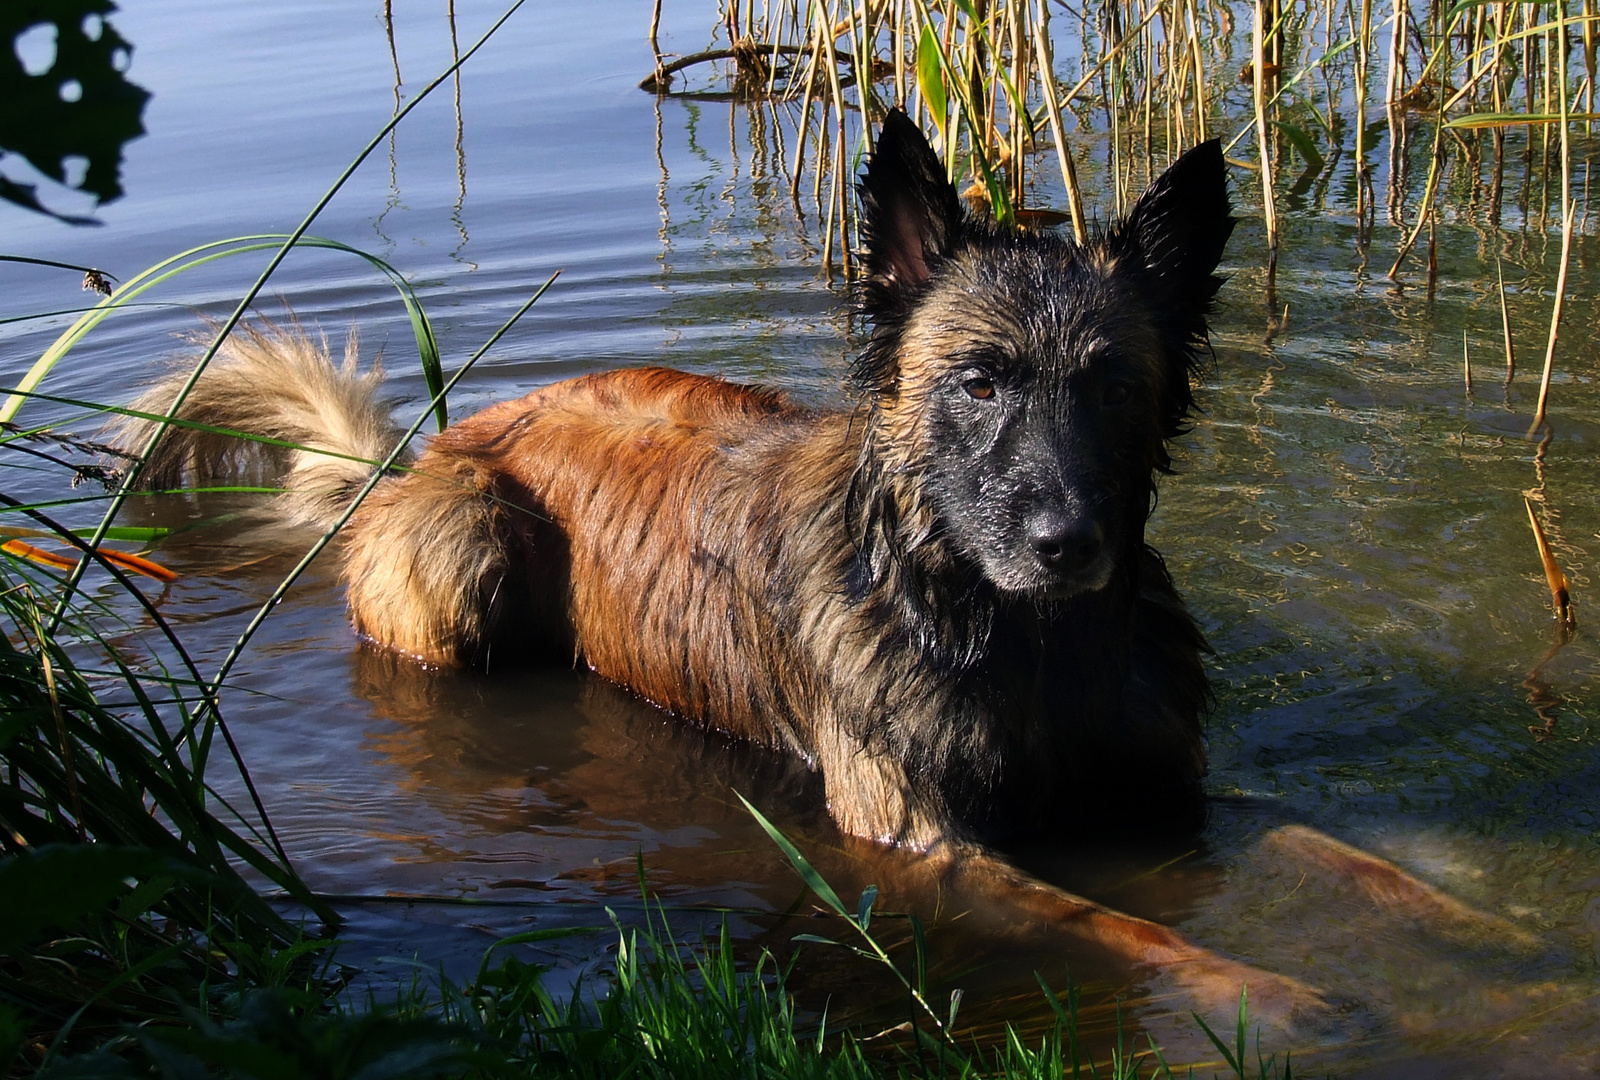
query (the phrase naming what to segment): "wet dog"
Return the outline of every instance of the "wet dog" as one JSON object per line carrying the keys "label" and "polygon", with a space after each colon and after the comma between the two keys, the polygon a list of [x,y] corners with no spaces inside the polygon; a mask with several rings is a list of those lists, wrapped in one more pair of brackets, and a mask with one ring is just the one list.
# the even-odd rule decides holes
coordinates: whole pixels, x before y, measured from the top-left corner
{"label": "wet dog", "polygon": [[[887,118],[861,185],[867,273],[861,296],[872,333],[852,372],[860,406],[840,413],[801,408],[775,392],[662,369],[622,370],[564,382],[489,408],[443,431],[405,471],[382,480],[347,523],[341,557],[354,626],[367,640],[428,665],[489,666],[512,661],[579,662],[679,717],[798,756],[819,774],[831,814],[844,833],[918,855],[947,888],[1091,939],[1227,1004],[1249,980],[1252,1003],[1288,1013],[1322,1008],[1313,991],[1210,954],[1169,929],[1109,910],[1032,879],[991,853],[993,845],[1024,837],[1082,837],[1110,827],[1193,829],[1201,819],[1203,640],[1144,533],[1170,440],[1183,431],[1232,218],[1219,144],[1205,143],[1181,156],[1115,225],[1081,246],[1050,233],[1007,230],[966,211],[918,127],[898,111]],[[321,524],[334,520],[397,440],[377,375],[334,363],[302,334],[259,325],[232,340],[181,407],[181,419],[301,445],[281,457],[288,515]],[[240,444],[194,428],[172,428],[145,466],[144,481],[163,486],[220,469]],[[164,413],[177,392],[172,381],[155,387],[135,408]]]}

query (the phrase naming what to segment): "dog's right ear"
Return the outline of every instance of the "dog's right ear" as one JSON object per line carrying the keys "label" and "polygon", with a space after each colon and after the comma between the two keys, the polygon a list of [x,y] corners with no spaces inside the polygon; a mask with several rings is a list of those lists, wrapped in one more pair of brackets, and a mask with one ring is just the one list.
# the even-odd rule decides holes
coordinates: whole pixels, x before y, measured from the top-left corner
{"label": "dog's right ear", "polygon": [[865,311],[878,325],[895,325],[926,286],[937,263],[951,253],[963,229],[964,215],[955,187],[946,179],[944,168],[917,125],[900,108],[889,111],[859,188],[863,217],[863,238],[867,247]]}

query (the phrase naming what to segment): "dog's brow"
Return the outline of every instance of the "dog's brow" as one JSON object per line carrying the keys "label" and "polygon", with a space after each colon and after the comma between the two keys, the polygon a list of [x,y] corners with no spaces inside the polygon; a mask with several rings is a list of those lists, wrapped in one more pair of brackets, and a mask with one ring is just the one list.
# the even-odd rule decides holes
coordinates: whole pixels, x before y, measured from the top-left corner
{"label": "dog's brow", "polygon": [[950,364],[955,367],[966,367],[979,366],[999,370],[1005,370],[1016,366],[1019,361],[1016,357],[990,343],[955,349],[949,355]]}

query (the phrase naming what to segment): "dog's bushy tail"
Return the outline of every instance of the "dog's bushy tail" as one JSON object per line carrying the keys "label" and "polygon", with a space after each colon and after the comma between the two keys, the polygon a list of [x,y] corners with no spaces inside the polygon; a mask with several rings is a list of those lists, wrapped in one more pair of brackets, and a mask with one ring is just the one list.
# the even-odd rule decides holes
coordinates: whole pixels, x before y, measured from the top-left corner
{"label": "dog's bushy tail", "polygon": [[[378,464],[388,457],[402,433],[391,418],[391,403],[381,396],[382,372],[378,363],[361,372],[354,332],[347,338],[342,361],[335,361],[324,338],[309,336],[296,320],[281,324],[262,319],[241,325],[226,340],[175,416],[181,421],[276,440],[289,446],[261,443],[194,427],[170,425],[139,474],[143,488],[169,488],[230,474],[253,462],[262,462],[279,474],[281,511],[289,519],[325,527],[335,521]],[[128,407],[135,412],[165,415],[190,372],[184,367],[160,379]],[[142,452],[156,426],[154,421],[125,416],[112,423],[111,442],[130,453]]]}

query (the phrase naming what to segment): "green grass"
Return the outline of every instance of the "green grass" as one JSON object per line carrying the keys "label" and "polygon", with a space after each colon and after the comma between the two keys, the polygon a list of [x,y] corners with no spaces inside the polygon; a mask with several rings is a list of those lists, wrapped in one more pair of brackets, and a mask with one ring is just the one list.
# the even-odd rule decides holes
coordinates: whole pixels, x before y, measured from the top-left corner
{"label": "green grass", "polygon": [[[830,1031],[824,1017],[802,1015],[787,987],[788,968],[766,951],[747,964],[726,931],[688,946],[668,931],[664,916],[637,927],[617,926],[614,971],[602,986],[581,985],[560,999],[545,989],[543,969],[511,954],[533,934],[495,946],[471,982],[418,984],[389,1002],[357,1001],[314,985],[288,986],[280,980],[213,991],[208,1006],[179,1008],[177,1015],[126,1023],[120,1033],[76,1056],[58,1056],[39,1076],[302,1078],[306,1077],[546,1077],[576,1080],[700,1078],[704,1080],[950,1078],[1161,1080],[1194,1074],[1169,1068],[1154,1046],[1138,1052],[1120,1045],[1098,1064],[1078,1044],[1071,993],[1051,1028],[1031,1046],[1011,1030],[997,1047],[942,1045],[927,1037],[871,1047],[849,1031]],[[1245,1065],[1245,1014],[1241,1007],[1238,1041],[1232,1048],[1211,1036],[1228,1064],[1228,1076],[1292,1079],[1293,1069],[1266,1058]]]}

